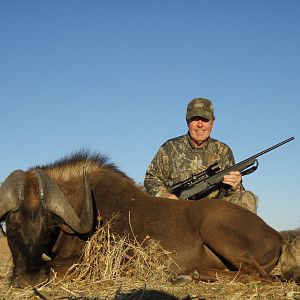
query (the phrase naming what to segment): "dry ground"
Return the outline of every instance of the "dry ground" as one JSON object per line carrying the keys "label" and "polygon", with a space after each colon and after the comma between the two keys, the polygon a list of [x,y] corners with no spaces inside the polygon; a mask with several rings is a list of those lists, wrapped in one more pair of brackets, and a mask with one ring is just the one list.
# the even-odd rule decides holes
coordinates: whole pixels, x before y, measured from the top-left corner
{"label": "dry ground", "polygon": [[174,286],[168,280],[156,278],[152,275],[150,275],[154,278],[122,277],[111,279],[82,279],[80,273],[77,273],[77,278],[57,278],[53,272],[53,279],[48,283],[42,284],[34,288],[18,289],[10,287],[8,277],[10,272],[11,264],[10,252],[5,237],[0,237],[0,299],[86,299],[93,300],[100,299],[128,300],[137,299],[143,300],[162,299],[168,300],[179,299],[225,299],[266,299],[270,300],[275,299],[300,299],[300,287],[293,283],[282,283],[262,284],[258,282],[247,284],[234,283],[221,278],[217,283],[190,283],[180,286]]}

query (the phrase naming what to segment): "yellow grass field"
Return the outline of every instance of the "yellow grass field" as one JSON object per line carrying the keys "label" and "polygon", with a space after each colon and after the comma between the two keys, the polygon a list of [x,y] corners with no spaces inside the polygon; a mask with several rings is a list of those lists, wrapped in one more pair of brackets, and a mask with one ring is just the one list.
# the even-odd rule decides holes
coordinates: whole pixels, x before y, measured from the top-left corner
{"label": "yellow grass field", "polygon": [[[106,257],[101,260],[97,258],[103,254],[96,252],[99,247],[99,239],[89,243],[83,261],[73,273],[73,276],[67,276],[59,278],[52,271],[52,278],[50,282],[41,284],[35,287],[20,289],[12,288],[9,284],[9,277],[12,265],[10,252],[5,237],[0,237],[0,299],[72,299],[107,300],[112,299],[116,300],[131,299],[149,300],[156,299],[186,299],[226,299],[269,299],[300,299],[300,287],[292,282],[286,283],[276,282],[268,284],[263,284],[259,282],[244,284],[232,282],[227,279],[221,278],[215,283],[192,282],[182,285],[173,285],[164,273],[158,272],[159,266],[153,266],[153,270],[146,269],[140,265],[144,262],[139,261],[139,266],[134,268],[140,268],[143,272],[137,270],[117,272],[112,272],[113,264],[116,263],[116,256],[121,255],[113,251],[114,261],[110,265],[108,254],[112,249],[105,253]],[[149,258],[149,253],[142,256],[147,264],[155,262]],[[104,275],[103,270],[109,266],[109,270]]]}

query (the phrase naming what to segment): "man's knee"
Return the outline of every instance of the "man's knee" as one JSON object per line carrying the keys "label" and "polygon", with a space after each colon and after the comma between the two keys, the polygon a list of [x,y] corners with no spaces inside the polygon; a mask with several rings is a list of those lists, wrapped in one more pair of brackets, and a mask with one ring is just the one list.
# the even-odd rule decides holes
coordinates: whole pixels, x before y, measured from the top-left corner
{"label": "man's knee", "polygon": [[245,190],[240,190],[242,191],[237,192],[230,196],[227,200],[238,205],[247,209],[256,214],[257,214],[258,204],[259,200],[257,196],[253,193],[249,191]]}
{"label": "man's knee", "polygon": [[259,201],[259,199],[254,193],[244,190],[246,191],[243,191],[241,199],[242,205],[242,206],[246,208],[252,212],[256,214],[257,214],[258,205]]}

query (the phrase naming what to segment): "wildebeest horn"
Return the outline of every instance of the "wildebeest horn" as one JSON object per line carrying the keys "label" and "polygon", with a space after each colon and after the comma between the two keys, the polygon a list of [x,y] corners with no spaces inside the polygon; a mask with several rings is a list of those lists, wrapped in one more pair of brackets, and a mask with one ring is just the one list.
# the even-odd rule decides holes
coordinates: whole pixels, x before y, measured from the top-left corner
{"label": "wildebeest horn", "polygon": [[83,174],[85,196],[83,200],[83,205],[81,215],[79,218],[78,216],[66,197],[59,187],[46,173],[39,169],[35,169],[34,171],[39,181],[41,197],[43,199],[43,205],[52,212],[62,218],[66,224],[72,228],[72,230],[81,234],[85,234],[89,232],[92,228],[93,224],[93,213],[92,196],[91,191],[85,170]]}
{"label": "wildebeest horn", "polygon": [[23,199],[24,195],[23,196],[24,190],[24,182],[25,176],[24,171],[20,170],[15,170],[10,174],[2,184],[0,188],[0,218],[4,216],[9,211],[17,209]]}

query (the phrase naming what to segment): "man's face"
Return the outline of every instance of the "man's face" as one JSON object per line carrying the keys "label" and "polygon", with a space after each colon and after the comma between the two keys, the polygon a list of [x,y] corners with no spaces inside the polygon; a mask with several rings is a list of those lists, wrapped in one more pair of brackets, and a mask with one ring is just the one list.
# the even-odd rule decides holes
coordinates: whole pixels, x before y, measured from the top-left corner
{"label": "man's face", "polygon": [[214,117],[209,120],[205,119],[206,118],[196,116],[196,117],[191,118],[188,122],[188,124],[189,132],[193,142],[194,142],[196,147],[201,147],[201,146],[209,137],[211,133],[211,131],[213,127],[214,121]]}

